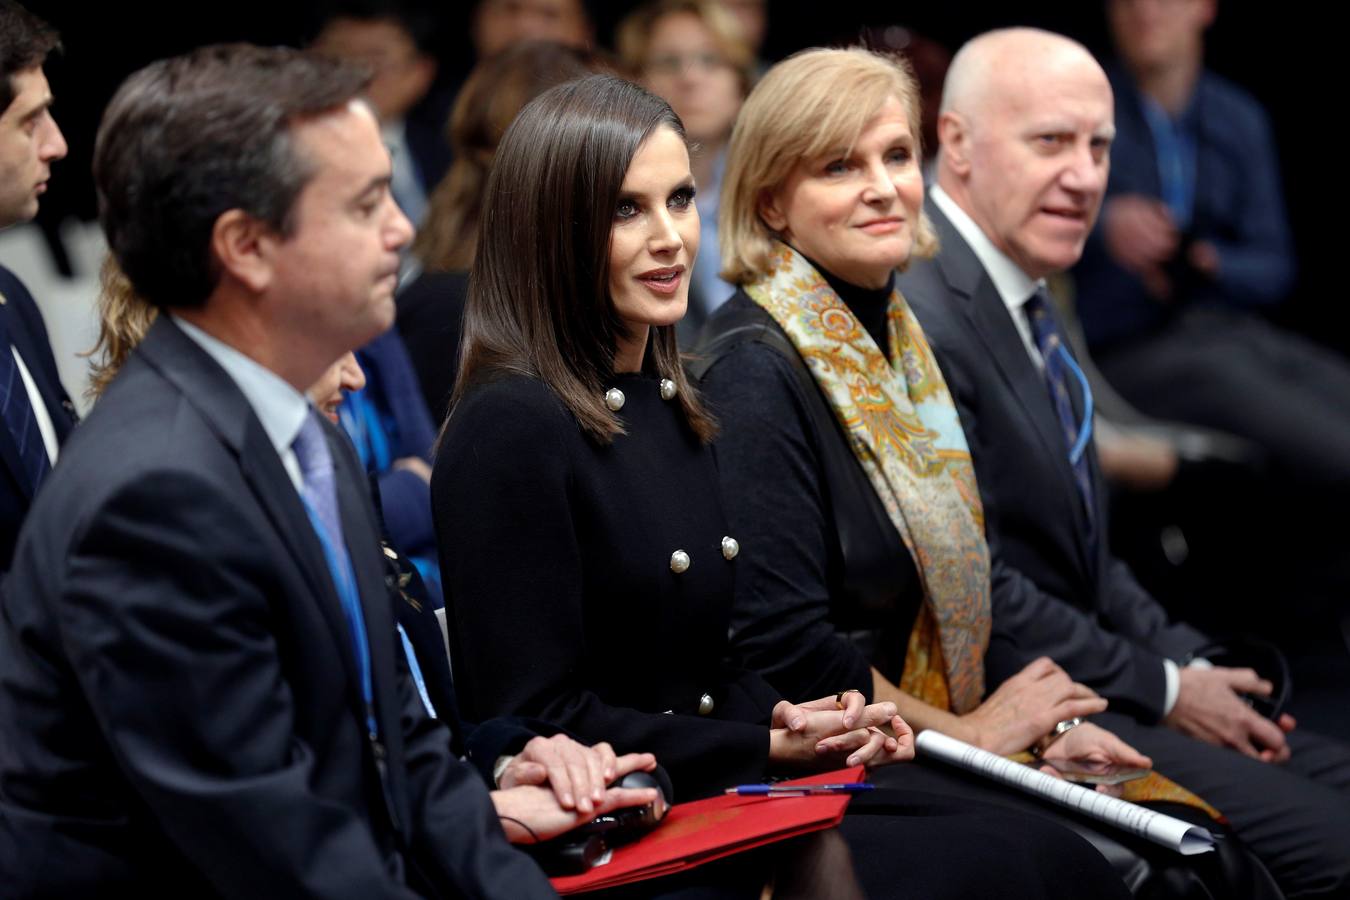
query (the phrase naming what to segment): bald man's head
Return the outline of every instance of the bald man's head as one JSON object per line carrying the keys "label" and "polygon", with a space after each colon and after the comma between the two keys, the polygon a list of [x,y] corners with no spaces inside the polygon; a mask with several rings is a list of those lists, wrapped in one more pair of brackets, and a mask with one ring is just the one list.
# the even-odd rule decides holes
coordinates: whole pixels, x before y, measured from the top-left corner
{"label": "bald man's head", "polygon": [[1003,97],[1021,93],[1030,81],[1052,76],[1054,71],[1068,67],[1083,66],[1105,75],[1089,51],[1076,41],[1052,32],[1031,28],[1008,28],[987,32],[974,38],[962,46],[954,58],[945,79],[940,112],[955,110],[976,118],[993,102],[997,102]]}
{"label": "bald man's head", "polygon": [[990,32],[973,39],[958,51],[946,78],[939,122],[938,183],[1003,253],[1034,279],[1065,269],[1076,262],[1099,209],[1109,165],[1108,150],[1114,131],[1112,94],[1104,72],[1085,47],[1063,36],[1036,29],[1018,28]]}

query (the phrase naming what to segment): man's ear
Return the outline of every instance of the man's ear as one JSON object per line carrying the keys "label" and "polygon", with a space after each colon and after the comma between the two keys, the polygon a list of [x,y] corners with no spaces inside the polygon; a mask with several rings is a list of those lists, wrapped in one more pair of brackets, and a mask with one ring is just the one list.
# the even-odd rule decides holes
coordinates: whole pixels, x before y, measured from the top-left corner
{"label": "man's ear", "polygon": [[786,236],[787,228],[787,219],[783,209],[778,191],[765,190],[760,193],[757,205],[757,213],[765,224],[772,230],[782,236]]}
{"label": "man's ear", "polygon": [[238,209],[231,209],[220,215],[213,225],[210,243],[212,254],[222,271],[254,293],[262,293],[270,284],[274,274],[273,255],[270,251],[281,239],[273,230],[260,220]]}
{"label": "man's ear", "polygon": [[970,132],[966,120],[958,113],[949,111],[941,114],[938,120],[937,129],[941,156],[947,166],[951,168],[955,173],[964,177],[970,171],[969,152]]}

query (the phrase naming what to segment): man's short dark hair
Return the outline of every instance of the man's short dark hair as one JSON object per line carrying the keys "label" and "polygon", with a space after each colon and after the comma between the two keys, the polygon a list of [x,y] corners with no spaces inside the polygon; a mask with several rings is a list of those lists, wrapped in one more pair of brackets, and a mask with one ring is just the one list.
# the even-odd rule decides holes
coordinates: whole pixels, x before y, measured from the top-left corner
{"label": "man's short dark hair", "polygon": [[0,0],[0,114],[8,108],[17,95],[11,77],[17,73],[42,66],[49,54],[60,47],[59,33],[44,21],[12,0]]}
{"label": "man's short dark hair", "polygon": [[235,44],[203,47],[181,56],[153,63],[127,78],[107,108],[96,139],[94,170],[101,221],[112,252],[138,294],[160,308],[201,306],[213,291],[219,275],[209,251],[212,232],[219,215],[237,208],[287,236],[292,231],[292,210],[297,197],[314,173],[311,162],[297,152],[291,134],[295,123],[341,108],[367,88],[369,73],[359,66],[292,49]]}

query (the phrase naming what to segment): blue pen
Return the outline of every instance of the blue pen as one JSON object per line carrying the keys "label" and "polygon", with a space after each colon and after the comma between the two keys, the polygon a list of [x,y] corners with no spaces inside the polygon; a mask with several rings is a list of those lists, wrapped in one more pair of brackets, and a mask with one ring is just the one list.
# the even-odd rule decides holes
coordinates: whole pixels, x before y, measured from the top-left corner
{"label": "blue pen", "polygon": [[757,784],[741,785],[725,789],[724,793],[745,796],[789,797],[859,792],[873,790],[875,786],[871,783],[854,782],[846,783],[803,785],[771,784]]}

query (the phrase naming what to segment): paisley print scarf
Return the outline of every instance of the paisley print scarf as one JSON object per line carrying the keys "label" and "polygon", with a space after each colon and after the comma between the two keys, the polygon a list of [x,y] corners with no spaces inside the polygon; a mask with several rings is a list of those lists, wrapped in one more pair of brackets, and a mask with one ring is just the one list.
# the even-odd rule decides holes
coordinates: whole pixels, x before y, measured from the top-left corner
{"label": "paisley print scarf", "polygon": [[824,278],[791,247],[777,243],[768,275],[744,287],[748,295],[774,318],[801,355],[842,426],[851,447],[917,566],[925,596],[909,640],[900,688],[937,707],[963,714],[975,708],[984,696],[983,658],[990,637],[990,562],[983,526],[983,513],[969,451],[954,403],[918,322],[898,291],[892,291],[888,308],[888,350],[885,354]]}

